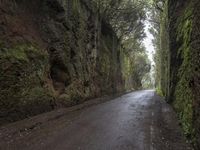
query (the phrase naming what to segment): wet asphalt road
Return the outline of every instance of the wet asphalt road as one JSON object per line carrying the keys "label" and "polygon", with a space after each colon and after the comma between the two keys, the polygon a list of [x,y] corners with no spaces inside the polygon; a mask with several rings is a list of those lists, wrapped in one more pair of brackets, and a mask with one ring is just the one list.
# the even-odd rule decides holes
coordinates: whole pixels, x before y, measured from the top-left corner
{"label": "wet asphalt road", "polygon": [[[138,91],[127,94],[110,101],[76,111],[67,114],[49,121],[45,124],[39,125],[32,129],[23,132],[7,135],[2,132],[0,139],[0,149],[4,150],[8,149],[25,150],[80,150],[185,150],[190,149],[186,143],[184,138],[181,133],[176,116],[171,107],[167,104],[158,96],[157,96],[153,90],[147,90],[143,91]],[[5,127],[3,128],[8,130],[12,127]]]}

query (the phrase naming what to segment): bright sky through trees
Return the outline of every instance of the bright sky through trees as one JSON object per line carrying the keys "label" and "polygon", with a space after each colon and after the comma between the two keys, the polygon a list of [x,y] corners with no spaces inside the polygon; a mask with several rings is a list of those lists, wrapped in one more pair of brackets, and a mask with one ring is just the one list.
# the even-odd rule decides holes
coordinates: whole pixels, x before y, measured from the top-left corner
{"label": "bright sky through trees", "polygon": [[149,29],[150,23],[146,21],[145,25],[145,29],[146,37],[143,41],[146,48],[147,53],[150,60],[153,66],[154,63],[153,56],[153,55],[155,51],[152,41],[153,37],[151,33],[150,33],[148,29]]}

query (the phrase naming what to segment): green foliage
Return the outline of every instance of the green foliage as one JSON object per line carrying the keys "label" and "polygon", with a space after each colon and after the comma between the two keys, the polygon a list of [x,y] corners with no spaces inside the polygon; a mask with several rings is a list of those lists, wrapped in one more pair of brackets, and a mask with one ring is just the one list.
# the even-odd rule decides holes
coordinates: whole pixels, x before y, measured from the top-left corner
{"label": "green foliage", "polygon": [[154,56],[155,66],[155,73],[156,87],[160,88],[162,90],[162,94],[165,96],[167,96],[169,89],[169,67],[170,69],[169,62],[169,54],[170,56],[169,49],[169,44],[168,25],[168,1],[164,0],[154,0],[153,6],[154,5],[153,9],[151,12],[151,17],[152,27],[150,30],[150,31],[154,37],[154,39],[153,41],[156,52]]}
{"label": "green foliage", "polygon": [[147,6],[148,2],[145,0],[138,1],[132,0],[129,1],[125,0],[98,0],[92,0],[96,3],[98,10],[99,16],[100,16],[110,24],[111,24],[119,39],[124,40],[131,37],[140,40],[145,37],[144,30],[144,23],[146,16],[145,9]]}
{"label": "green foliage", "polygon": [[[121,51],[122,62],[122,66],[123,72],[122,70],[123,77],[125,81],[125,89],[136,88],[142,88],[142,80],[145,75],[150,71],[150,63],[146,54],[144,46],[142,45],[143,39],[145,36],[144,29],[145,25],[144,25],[146,17],[146,9],[149,5],[149,1],[145,0],[137,1],[133,0],[127,1],[129,0],[93,0],[97,7],[97,11],[100,21],[102,20],[111,25],[111,26],[114,31],[114,35],[117,35],[119,41],[122,46]],[[118,66],[109,67],[111,63],[112,65],[112,61],[108,59],[109,55],[117,55],[115,54],[106,53],[107,56],[100,57],[103,65],[100,70],[104,72],[109,72],[106,70],[112,69],[112,73],[107,75],[111,76],[115,71],[116,72]],[[107,45],[108,49],[112,49],[112,51],[116,51],[113,45],[113,41],[109,39],[111,38],[103,37],[106,38],[105,43],[101,43],[101,47]]]}
{"label": "green foliage", "polygon": [[[126,81],[127,81],[126,85],[125,85],[127,89],[131,87],[133,88],[140,89],[142,88],[142,82],[145,76],[149,73],[151,68],[150,63],[146,54],[145,51],[141,51],[137,52],[132,51],[132,53],[125,54],[124,58],[123,67],[123,73],[125,80]],[[130,85],[131,84],[133,85]]]}
{"label": "green foliage", "polygon": [[145,74],[142,80],[142,85],[143,89],[154,89],[155,88],[154,85],[153,81],[154,82],[153,80],[153,76],[152,72],[149,72]]}
{"label": "green foliage", "polygon": [[159,96],[164,97],[164,95],[160,87],[157,87],[156,90],[156,92]]}

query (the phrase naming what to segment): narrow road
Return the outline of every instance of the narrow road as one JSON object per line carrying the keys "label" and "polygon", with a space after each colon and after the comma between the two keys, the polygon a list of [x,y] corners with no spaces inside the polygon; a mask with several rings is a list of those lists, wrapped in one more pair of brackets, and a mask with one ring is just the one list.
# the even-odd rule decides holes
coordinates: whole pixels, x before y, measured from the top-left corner
{"label": "narrow road", "polygon": [[190,149],[186,143],[184,138],[181,133],[176,116],[171,107],[167,104],[151,90],[146,90],[144,91],[138,91],[124,95],[110,101],[62,115],[56,118],[48,120],[46,123],[37,123],[30,128],[16,130],[13,128],[18,128],[27,122],[20,121],[22,122],[5,126],[0,128],[0,149],[5,150],[73,150],[186,150]]}

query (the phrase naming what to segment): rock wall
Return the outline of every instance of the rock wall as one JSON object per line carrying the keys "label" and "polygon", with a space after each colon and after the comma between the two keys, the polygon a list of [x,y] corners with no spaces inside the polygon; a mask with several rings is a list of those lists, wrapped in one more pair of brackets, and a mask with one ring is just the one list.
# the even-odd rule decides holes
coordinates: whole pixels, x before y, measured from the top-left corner
{"label": "rock wall", "polygon": [[[167,8],[164,13],[168,14],[165,22],[167,22],[167,31],[162,33],[165,38],[169,32],[169,49],[167,48],[165,52],[163,60],[168,62],[163,63],[164,66],[169,66],[169,68],[161,74],[165,80],[161,81],[164,86],[161,87],[167,97],[168,101],[172,104],[177,112],[182,126],[185,134],[191,141],[195,145],[197,149],[199,149],[200,141],[200,77],[200,58],[199,60],[200,52],[200,29],[199,31],[200,23],[199,19],[200,15],[200,4],[199,0],[184,0],[186,1],[178,0],[169,0]],[[167,75],[169,70],[169,76],[166,77],[166,73]]]}
{"label": "rock wall", "polygon": [[100,20],[93,5],[87,0],[5,0],[1,0],[0,3],[0,90],[0,124],[21,119],[57,108],[61,106],[71,106],[82,102],[88,99],[101,96],[107,94],[112,94],[125,91],[125,78],[122,71],[124,58],[123,52],[116,36],[111,27],[102,19]]}

